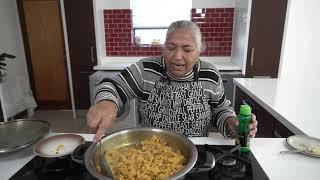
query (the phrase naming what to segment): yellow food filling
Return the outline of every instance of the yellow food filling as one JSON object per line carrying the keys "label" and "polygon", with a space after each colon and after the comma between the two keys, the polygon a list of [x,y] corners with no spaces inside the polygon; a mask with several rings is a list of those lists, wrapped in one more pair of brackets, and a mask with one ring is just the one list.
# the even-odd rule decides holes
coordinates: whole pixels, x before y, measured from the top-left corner
{"label": "yellow food filling", "polygon": [[151,137],[153,138],[142,141],[140,145],[132,147],[124,147],[116,149],[109,151],[105,154],[105,158],[107,158],[112,168],[115,179],[124,180],[138,179],[141,180],[164,179],[175,174],[184,167],[186,160],[180,151],[174,149],[168,146],[166,142],[162,141],[158,136]]}
{"label": "yellow food filling", "polygon": [[316,146],[314,147],[308,147],[307,149],[308,151],[317,155],[320,155],[320,146]]}
{"label": "yellow food filling", "polygon": [[63,144],[59,144],[56,149],[56,150],[55,154],[59,154],[59,151],[63,149],[64,147],[64,145]]}

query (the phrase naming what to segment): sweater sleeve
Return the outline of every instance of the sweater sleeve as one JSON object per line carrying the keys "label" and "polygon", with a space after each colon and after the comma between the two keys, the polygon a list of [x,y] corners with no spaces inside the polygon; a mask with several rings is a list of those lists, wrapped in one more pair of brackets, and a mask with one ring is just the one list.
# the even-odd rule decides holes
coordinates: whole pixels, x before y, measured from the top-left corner
{"label": "sweater sleeve", "polygon": [[211,104],[211,108],[213,116],[213,125],[217,127],[219,130],[224,136],[225,137],[227,137],[227,130],[226,125],[227,119],[232,117],[236,117],[235,111],[234,110],[231,106],[231,101],[227,99],[226,98],[224,92],[224,88],[221,76],[220,75],[218,82],[216,91],[214,97],[213,95],[213,100]]}
{"label": "sweater sleeve", "polygon": [[105,100],[111,100],[120,108],[127,102],[132,99],[141,97],[143,91],[142,89],[144,80],[142,72],[143,68],[142,62],[139,61],[126,68],[119,74],[113,77],[105,77],[95,88],[95,99],[94,104],[100,101]]}

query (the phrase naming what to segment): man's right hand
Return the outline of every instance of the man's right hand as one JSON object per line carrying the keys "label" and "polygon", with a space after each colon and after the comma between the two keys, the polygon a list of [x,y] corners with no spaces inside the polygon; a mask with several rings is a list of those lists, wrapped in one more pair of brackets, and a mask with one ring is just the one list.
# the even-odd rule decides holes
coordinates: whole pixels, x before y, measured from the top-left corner
{"label": "man's right hand", "polygon": [[95,133],[95,135],[93,141],[95,142],[99,141],[106,131],[112,124],[113,122],[116,118],[118,109],[117,105],[113,102],[108,100],[104,100],[99,102],[93,106],[91,106],[87,114],[87,124],[91,131]]}

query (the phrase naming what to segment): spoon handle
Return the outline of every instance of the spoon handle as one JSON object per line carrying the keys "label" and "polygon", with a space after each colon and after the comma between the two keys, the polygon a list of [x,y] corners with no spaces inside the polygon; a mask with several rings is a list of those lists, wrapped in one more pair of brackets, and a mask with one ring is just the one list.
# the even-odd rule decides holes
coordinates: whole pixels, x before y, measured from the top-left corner
{"label": "spoon handle", "polygon": [[279,152],[282,154],[286,154],[299,153],[303,151],[304,150],[298,149],[294,150],[282,151]]}

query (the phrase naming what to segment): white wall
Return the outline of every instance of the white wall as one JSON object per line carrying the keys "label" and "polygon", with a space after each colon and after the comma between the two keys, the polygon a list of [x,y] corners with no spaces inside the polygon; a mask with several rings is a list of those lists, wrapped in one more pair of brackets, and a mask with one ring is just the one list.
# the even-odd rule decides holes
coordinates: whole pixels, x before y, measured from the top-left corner
{"label": "white wall", "polygon": [[320,60],[319,56],[320,48],[320,22],[319,24],[320,13],[319,9],[320,5],[320,1],[316,0],[301,1],[297,0],[289,0],[288,4],[288,8],[283,39],[281,59],[279,70],[279,75],[280,79],[291,81],[297,85],[297,87],[302,88],[307,87],[320,89]]}
{"label": "white wall", "polygon": [[103,9],[101,10],[106,9],[130,9],[130,0],[95,0],[97,9]]}
{"label": "white wall", "polygon": [[231,8],[235,6],[235,0],[192,0],[192,7],[195,8]]}
{"label": "white wall", "polygon": [[106,56],[104,30],[104,19],[103,10],[106,9],[130,9],[130,0],[93,0],[94,15],[95,23],[95,32],[96,40],[97,58],[98,64],[102,64],[102,61]]}
{"label": "white wall", "polygon": [[247,51],[249,32],[250,21],[251,7],[251,0],[235,0],[235,4],[234,23],[233,33],[232,54],[232,62],[237,66],[242,67],[244,74],[245,68],[245,63]]}
{"label": "white wall", "polygon": [[4,102],[1,102],[4,106],[7,116],[10,117],[28,108],[33,108],[37,106],[32,95],[29,83],[29,79],[27,71],[26,59],[24,49],[18,14],[17,8],[16,1],[8,0],[1,0],[0,3],[0,52],[6,52],[12,54],[16,56],[16,58],[7,60],[7,78],[2,84],[3,97]]}

